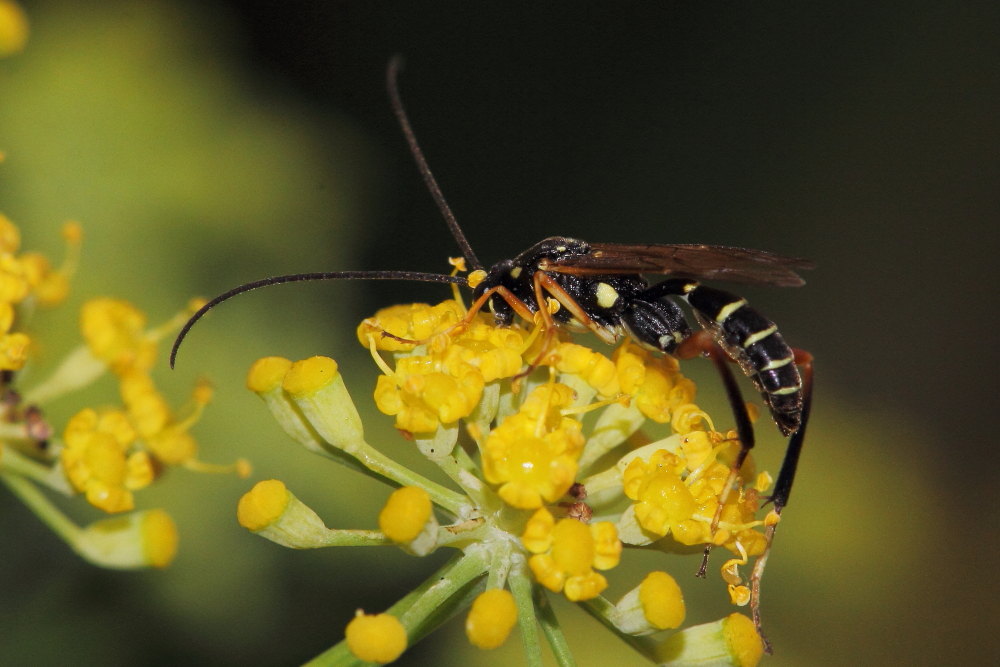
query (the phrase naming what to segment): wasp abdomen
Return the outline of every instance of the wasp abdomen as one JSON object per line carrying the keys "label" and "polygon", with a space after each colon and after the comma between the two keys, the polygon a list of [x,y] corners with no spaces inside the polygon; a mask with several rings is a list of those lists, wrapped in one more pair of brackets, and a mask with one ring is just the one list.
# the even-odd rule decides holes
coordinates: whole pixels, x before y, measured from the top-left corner
{"label": "wasp abdomen", "polygon": [[801,421],[802,399],[802,383],[800,374],[794,362],[794,353],[784,340],[774,323],[751,306],[741,297],[691,281],[684,287],[685,298],[697,312],[703,324],[713,335],[729,356],[737,362],[765,397],[773,417],[783,434],[787,435],[797,430]]}

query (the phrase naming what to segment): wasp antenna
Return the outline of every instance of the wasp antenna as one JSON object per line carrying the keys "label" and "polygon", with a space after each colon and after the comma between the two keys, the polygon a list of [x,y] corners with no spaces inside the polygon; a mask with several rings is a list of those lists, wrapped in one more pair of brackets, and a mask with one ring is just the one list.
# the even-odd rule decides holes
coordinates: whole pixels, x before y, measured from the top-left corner
{"label": "wasp antenna", "polygon": [[403,64],[402,56],[396,55],[390,59],[387,69],[387,86],[390,102],[422,177],[462,253],[474,270],[479,270],[483,267],[466,238],[455,216],[446,201],[417,141],[400,97],[398,87],[398,73]]}
{"label": "wasp antenna", "polygon": [[173,370],[180,346],[193,326],[206,314],[216,306],[240,294],[264,287],[292,282],[331,280],[401,280],[455,284],[467,284],[465,277],[440,274],[406,271],[341,271],[292,274],[266,278],[237,286],[213,298],[195,312],[183,326],[174,341],[169,357],[169,366]]}

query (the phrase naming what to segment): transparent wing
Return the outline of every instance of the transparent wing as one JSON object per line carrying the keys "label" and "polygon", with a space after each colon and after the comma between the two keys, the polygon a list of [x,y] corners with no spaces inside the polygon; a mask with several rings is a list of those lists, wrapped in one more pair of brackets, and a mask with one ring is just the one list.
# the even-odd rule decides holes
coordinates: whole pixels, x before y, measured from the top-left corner
{"label": "transparent wing", "polygon": [[814,263],[805,259],[788,257],[765,251],[742,248],[696,244],[625,244],[593,243],[590,254],[542,262],[541,269],[548,271],[580,275],[615,274],[658,274],[692,278],[781,286],[800,286],[805,282],[796,271],[814,268]]}

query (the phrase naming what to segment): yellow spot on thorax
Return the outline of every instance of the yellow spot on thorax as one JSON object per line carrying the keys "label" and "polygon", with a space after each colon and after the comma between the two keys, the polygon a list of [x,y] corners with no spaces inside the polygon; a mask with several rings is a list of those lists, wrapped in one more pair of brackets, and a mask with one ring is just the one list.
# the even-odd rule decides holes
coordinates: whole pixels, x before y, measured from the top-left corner
{"label": "yellow spot on thorax", "polygon": [[619,293],[608,283],[601,282],[597,284],[596,297],[597,303],[601,308],[608,309],[612,308],[619,298]]}

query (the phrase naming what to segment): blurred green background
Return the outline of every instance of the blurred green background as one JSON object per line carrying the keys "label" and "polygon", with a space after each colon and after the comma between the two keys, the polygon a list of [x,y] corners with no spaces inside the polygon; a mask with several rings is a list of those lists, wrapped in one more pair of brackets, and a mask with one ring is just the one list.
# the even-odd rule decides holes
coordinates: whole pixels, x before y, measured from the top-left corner
{"label": "blurred green background", "polygon": [[[997,408],[996,223],[1000,210],[1000,54],[996,3],[640,3],[292,2],[36,2],[26,5],[34,28],[26,53],[0,62],[0,208],[22,227],[25,247],[59,254],[58,227],[68,217],[85,224],[84,258],[70,304],[37,317],[32,326],[45,335],[39,377],[75,340],[76,312],[85,297],[106,294],[131,299],[161,322],[196,294],[208,296],[264,275],[332,269],[445,270],[444,257],[457,253],[410,159],[383,92],[384,65],[394,52],[406,55],[402,94],[431,165],[481,259],[493,262],[553,233],[610,241],[701,242],[757,247],[817,260],[805,288],[744,290],[794,343],[817,357],[816,405],[797,484],[765,578],[764,614],[778,665],[995,664],[998,660],[996,448],[988,416]],[[230,303],[194,330],[173,373],[161,367],[156,380],[179,403],[199,373],[216,382],[217,399],[195,431],[207,461],[250,457],[256,468],[251,481],[174,471],[138,502],[168,508],[181,526],[181,553],[165,572],[113,573],[82,563],[5,491],[0,497],[0,664],[295,664],[337,642],[354,609],[382,610],[434,569],[442,558],[415,559],[390,549],[293,552],[247,534],[234,522],[235,501],[256,480],[278,476],[334,526],[371,527],[386,491],[292,446],[242,384],[246,367],[260,355],[338,357],[359,405],[374,387],[374,370],[352,338],[356,321],[382,304],[447,296],[434,285],[322,284],[275,287]],[[408,653],[401,664],[468,665],[521,660],[517,638],[495,654],[472,650],[455,622]],[[558,607],[581,665],[601,665],[633,655],[580,611]],[[724,614],[717,586],[679,577],[698,622]],[[405,458],[388,419],[368,411],[372,441]],[[781,439],[762,421],[759,460],[775,471],[781,458]],[[724,414],[708,364],[690,363],[707,405]],[[611,574],[614,597],[655,559],[639,559]],[[49,408],[56,424],[85,404],[74,396]],[[105,380],[85,401],[114,401],[115,385]]]}

